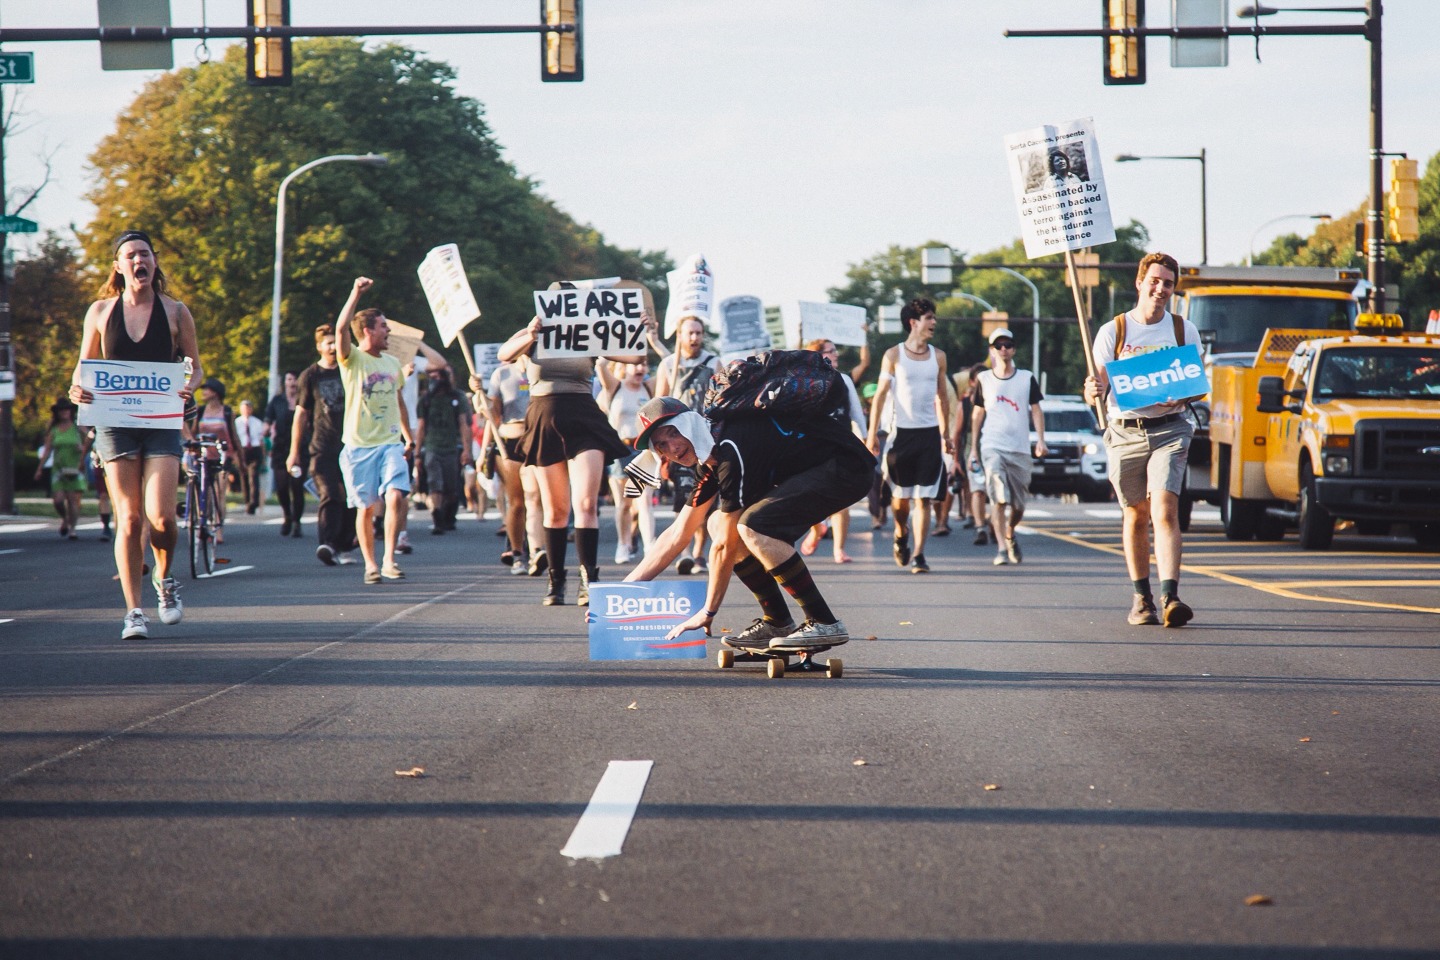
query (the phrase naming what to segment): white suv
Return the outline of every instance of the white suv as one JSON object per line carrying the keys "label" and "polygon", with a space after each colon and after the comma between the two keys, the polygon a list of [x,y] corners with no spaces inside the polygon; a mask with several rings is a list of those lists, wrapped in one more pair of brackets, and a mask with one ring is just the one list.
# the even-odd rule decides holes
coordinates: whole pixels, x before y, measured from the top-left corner
{"label": "white suv", "polygon": [[[1090,502],[1106,501],[1114,496],[1107,475],[1107,458],[1105,446],[1093,411],[1079,396],[1055,396],[1041,400],[1041,406],[1045,421],[1047,454],[1043,459],[1034,459],[1030,489],[1037,494],[1076,494],[1080,500]],[[1032,445],[1037,437],[1031,432]]]}

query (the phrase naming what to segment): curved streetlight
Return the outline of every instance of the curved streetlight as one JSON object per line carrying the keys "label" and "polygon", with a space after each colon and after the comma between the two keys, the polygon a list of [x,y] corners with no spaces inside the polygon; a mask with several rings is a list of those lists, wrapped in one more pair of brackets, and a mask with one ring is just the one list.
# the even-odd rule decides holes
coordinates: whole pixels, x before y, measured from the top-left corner
{"label": "curved streetlight", "polygon": [[1329,221],[1333,219],[1329,213],[1317,213],[1315,214],[1297,214],[1283,215],[1266,222],[1256,229],[1251,238],[1249,248],[1249,257],[1246,264],[1253,266],[1254,252],[1255,243],[1260,233],[1274,224],[1293,219],[1308,219],[1324,221]]}
{"label": "curved streetlight", "polygon": [[996,307],[978,296],[973,295],[957,290],[951,291],[950,296],[970,300],[980,305],[985,309],[992,312],[998,312]]}
{"label": "curved streetlight", "polygon": [[1121,154],[1116,157],[1116,162],[1135,162],[1145,160],[1190,160],[1199,162],[1201,174],[1201,245],[1201,265],[1208,265],[1208,216],[1207,203],[1206,150],[1202,147],[1198,155],[1145,155]]}
{"label": "curved streetlight", "polygon": [[280,318],[283,265],[283,248],[286,212],[286,191],[291,181],[301,174],[323,164],[340,161],[356,162],[372,166],[382,166],[390,162],[384,154],[368,153],[363,155],[353,154],[330,155],[309,162],[294,170],[282,180],[278,190],[272,306],[269,369],[269,392],[265,402],[279,393],[279,378]]}

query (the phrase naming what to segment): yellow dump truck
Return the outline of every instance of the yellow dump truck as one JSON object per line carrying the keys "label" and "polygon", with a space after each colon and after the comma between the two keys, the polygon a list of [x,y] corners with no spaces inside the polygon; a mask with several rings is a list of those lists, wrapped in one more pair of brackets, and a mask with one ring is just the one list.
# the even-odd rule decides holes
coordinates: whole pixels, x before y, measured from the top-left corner
{"label": "yellow dump truck", "polygon": [[[1188,318],[1199,330],[1214,385],[1216,368],[1251,366],[1267,329],[1275,328],[1351,332],[1360,309],[1354,291],[1363,278],[1360,270],[1346,268],[1247,267],[1186,266],[1177,279],[1174,311]],[[1208,400],[1193,404],[1197,424],[1190,455],[1186,486],[1180,502],[1182,527],[1188,528],[1191,509],[1196,500],[1222,506],[1222,493],[1214,478],[1216,464],[1212,461],[1209,434],[1211,411]]]}
{"label": "yellow dump truck", "polygon": [[1398,316],[1360,315],[1356,332],[1338,335],[1306,329],[1269,329],[1251,364],[1213,367],[1210,438],[1213,479],[1219,490],[1222,521],[1229,540],[1280,539],[1294,526],[1303,549],[1326,549],[1331,543],[1338,520],[1353,521],[1358,533],[1386,534],[1394,524],[1405,524],[1422,548],[1440,549],[1440,335],[1403,334]]}

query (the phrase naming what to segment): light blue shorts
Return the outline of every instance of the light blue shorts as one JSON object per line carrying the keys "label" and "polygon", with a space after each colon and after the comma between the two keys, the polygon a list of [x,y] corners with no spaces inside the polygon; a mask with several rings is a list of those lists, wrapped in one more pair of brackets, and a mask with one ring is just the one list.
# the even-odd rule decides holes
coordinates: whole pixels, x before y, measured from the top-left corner
{"label": "light blue shorts", "polygon": [[340,454],[340,467],[348,495],[348,506],[360,509],[368,508],[377,502],[391,489],[408,494],[411,489],[409,468],[404,456],[404,447],[398,443],[371,447],[343,447]]}

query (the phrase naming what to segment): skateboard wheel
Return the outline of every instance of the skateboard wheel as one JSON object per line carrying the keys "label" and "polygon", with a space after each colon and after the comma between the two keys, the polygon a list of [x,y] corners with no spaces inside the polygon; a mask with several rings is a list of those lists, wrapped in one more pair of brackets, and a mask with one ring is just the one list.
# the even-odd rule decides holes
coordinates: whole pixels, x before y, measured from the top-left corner
{"label": "skateboard wheel", "polygon": [[767,667],[767,673],[770,679],[774,679],[783,678],[785,674],[786,662],[784,658],[774,657],[769,659]]}
{"label": "skateboard wheel", "polygon": [[839,678],[843,676],[843,661],[839,658],[829,658],[826,662],[826,667],[827,677],[832,678]]}
{"label": "skateboard wheel", "polygon": [[729,649],[720,649],[717,654],[716,660],[718,668],[725,669],[732,668],[735,662],[734,651]]}

